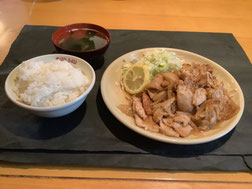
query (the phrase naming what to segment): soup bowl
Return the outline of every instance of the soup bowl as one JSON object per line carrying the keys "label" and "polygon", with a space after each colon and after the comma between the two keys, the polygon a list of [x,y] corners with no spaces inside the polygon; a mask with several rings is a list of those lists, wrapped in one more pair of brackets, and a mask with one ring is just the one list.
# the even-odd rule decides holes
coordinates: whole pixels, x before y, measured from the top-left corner
{"label": "soup bowl", "polygon": [[52,36],[52,41],[56,49],[61,53],[74,55],[84,59],[90,62],[102,58],[109,46],[111,39],[110,33],[104,28],[98,25],[87,23],[75,23],[77,24],[66,25],[68,26],[61,27],[54,32]]}

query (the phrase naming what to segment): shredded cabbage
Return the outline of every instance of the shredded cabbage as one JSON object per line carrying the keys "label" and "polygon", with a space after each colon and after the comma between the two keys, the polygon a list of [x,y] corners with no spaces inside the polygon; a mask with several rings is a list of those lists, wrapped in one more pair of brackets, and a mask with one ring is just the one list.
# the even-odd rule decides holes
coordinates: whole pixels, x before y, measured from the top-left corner
{"label": "shredded cabbage", "polygon": [[138,63],[143,64],[148,66],[150,72],[151,78],[152,78],[159,73],[164,72],[168,72],[174,70],[178,70],[182,67],[182,63],[183,61],[179,58],[177,56],[175,52],[169,52],[169,51],[165,49],[159,50],[156,49],[156,50],[145,52],[140,58],[131,60],[131,61],[125,64],[124,65],[122,68],[123,74],[125,73],[130,66],[132,66],[132,64]]}

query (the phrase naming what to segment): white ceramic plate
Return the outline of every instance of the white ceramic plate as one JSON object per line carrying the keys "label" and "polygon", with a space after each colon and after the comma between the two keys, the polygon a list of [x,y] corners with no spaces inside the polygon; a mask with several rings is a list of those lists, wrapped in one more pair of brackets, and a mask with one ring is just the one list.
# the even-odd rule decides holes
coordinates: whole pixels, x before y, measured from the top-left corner
{"label": "white ceramic plate", "polygon": [[232,118],[221,123],[215,128],[211,130],[203,132],[197,135],[191,135],[186,138],[178,138],[165,136],[157,133],[153,133],[145,130],[135,125],[134,119],[122,113],[118,107],[121,104],[127,104],[127,101],[125,97],[125,94],[120,88],[119,82],[121,77],[121,68],[126,63],[122,60],[130,61],[129,60],[137,58],[147,51],[151,51],[155,49],[165,49],[163,48],[149,48],[145,49],[142,49],[130,52],[118,58],[110,64],[104,73],[102,78],[101,85],[101,90],[102,96],[106,105],[113,115],[121,122],[126,126],[136,132],[142,135],[158,141],[169,143],[178,144],[196,144],[205,143],[219,138],[223,136],[232,130],[236,125],[240,119],[242,115],[244,108],[244,97],[241,89],[239,85],[232,75],[228,72],[222,67],[216,63],[202,56],[186,51],[177,49],[167,48],[166,49],[177,54],[181,58],[188,62],[194,62],[208,64],[212,65],[214,69],[214,75],[220,80],[224,82],[224,87],[228,90],[234,90],[236,91],[233,98],[236,104],[240,106],[239,112]]}

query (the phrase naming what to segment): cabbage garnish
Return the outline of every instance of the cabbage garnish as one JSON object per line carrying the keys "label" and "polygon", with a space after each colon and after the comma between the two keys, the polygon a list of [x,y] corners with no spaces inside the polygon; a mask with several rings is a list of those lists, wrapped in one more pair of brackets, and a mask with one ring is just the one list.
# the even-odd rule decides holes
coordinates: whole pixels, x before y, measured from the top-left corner
{"label": "cabbage garnish", "polygon": [[145,52],[142,56],[137,59],[134,59],[128,62],[126,62],[122,68],[122,74],[124,74],[131,65],[137,63],[143,64],[148,66],[150,72],[151,78],[151,79],[155,77],[158,73],[164,72],[168,72],[174,70],[178,70],[182,67],[182,63],[183,61],[178,57],[177,56],[175,52],[169,52],[168,50],[164,49],[160,50],[155,50],[147,52]]}

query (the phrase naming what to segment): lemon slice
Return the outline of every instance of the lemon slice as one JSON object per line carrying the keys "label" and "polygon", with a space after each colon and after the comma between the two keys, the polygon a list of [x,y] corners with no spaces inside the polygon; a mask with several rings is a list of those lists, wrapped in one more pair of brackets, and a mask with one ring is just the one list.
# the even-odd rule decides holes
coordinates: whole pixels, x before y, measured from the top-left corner
{"label": "lemon slice", "polygon": [[123,78],[123,81],[125,89],[128,93],[133,94],[137,94],[143,91],[149,82],[150,75],[149,70],[147,66],[142,64],[134,64],[127,70]]}

